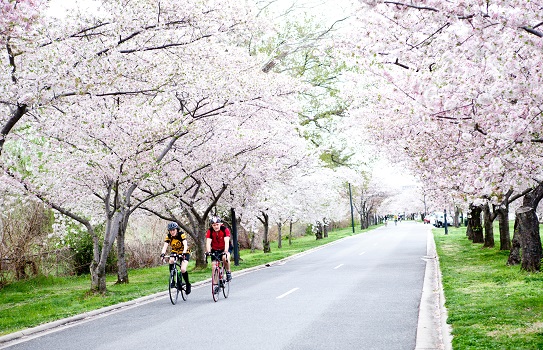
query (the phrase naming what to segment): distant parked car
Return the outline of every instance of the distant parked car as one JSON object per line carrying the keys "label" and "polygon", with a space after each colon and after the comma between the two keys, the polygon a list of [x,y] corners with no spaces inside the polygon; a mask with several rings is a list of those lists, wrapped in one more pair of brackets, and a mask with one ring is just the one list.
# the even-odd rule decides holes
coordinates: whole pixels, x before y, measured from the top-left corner
{"label": "distant parked car", "polygon": [[430,215],[426,215],[423,220],[423,223],[426,224],[430,224],[431,222],[431,217]]}
{"label": "distant parked car", "polygon": [[[434,212],[430,217],[430,223],[434,226],[439,228],[440,227],[444,227],[445,218],[443,212]],[[447,216],[447,226],[451,226],[452,222],[452,218],[448,215]]]}

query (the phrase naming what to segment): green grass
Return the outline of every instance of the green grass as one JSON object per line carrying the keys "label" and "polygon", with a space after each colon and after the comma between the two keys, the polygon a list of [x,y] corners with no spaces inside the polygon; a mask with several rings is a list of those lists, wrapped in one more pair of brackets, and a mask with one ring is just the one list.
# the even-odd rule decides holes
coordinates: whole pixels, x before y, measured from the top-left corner
{"label": "green grass", "polygon": [[[0,336],[45,323],[138,298],[166,290],[168,267],[164,265],[158,267],[133,270],[129,271],[129,284],[116,285],[117,275],[107,275],[107,287],[108,291],[105,296],[90,294],[90,276],[68,277],[40,277],[13,283],[6,286],[0,290]],[[353,235],[351,227],[330,232],[329,237],[321,240],[315,240],[315,236],[305,236],[294,239],[292,245],[288,245],[288,240],[283,240],[281,249],[277,248],[277,242],[272,243],[271,253],[264,253],[260,251],[240,250],[240,266],[231,265],[233,271],[240,270],[272,262],[345,237]],[[199,271],[194,271],[194,261],[189,262],[189,275],[192,283],[207,279],[210,275],[210,266],[207,270]]]}
{"label": "green grass", "polygon": [[445,236],[442,229],[434,229],[434,235],[442,273],[445,298],[449,317],[447,321],[452,326],[453,342],[453,349],[543,349],[543,274],[522,272],[519,266],[506,266],[509,251],[499,251],[499,232],[496,226],[494,231],[496,247],[491,249],[483,249],[481,244],[473,244],[465,235],[466,227],[449,228],[449,234]]}

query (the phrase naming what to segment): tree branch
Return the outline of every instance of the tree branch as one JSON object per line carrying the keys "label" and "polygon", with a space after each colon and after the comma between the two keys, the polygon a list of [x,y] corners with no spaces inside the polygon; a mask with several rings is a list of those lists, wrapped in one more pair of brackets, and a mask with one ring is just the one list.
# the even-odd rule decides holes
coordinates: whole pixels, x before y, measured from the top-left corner
{"label": "tree branch", "polygon": [[204,39],[213,36],[209,34],[200,37],[195,40],[190,41],[185,43],[172,43],[159,46],[150,47],[146,47],[133,49],[119,50],[120,53],[130,53],[148,51],[160,50],[168,48],[173,47],[183,46],[191,44],[197,41],[198,40]]}
{"label": "tree branch", "polygon": [[399,66],[401,67],[409,70],[410,68],[408,66],[401,63],[400,64],[398,59],[397,57],[394,63],[394,64]]}
{"label": "tree branch", "polygon": [[390,1],[384,1],[385,4],[389,4],[407,7],[410,8],[412,8],[420,10],[428,10],[430,11],[439,12],[437,9],[429,7],[412,5],[413,4],[406,4],[398,2]]}
{"label": "tree branch", "polygon": [[7,136],[12,129],[16,124],[24,115],[27,111],[27,106],[28,105],[24,104],[22,105],[18,105],[17,108],[9,118],[8,120],[0,132],[0,155],[1,155],[6,136]]}
{"label": "tree branch", "polygon": [[[543,32],[535,30],[534,28],[531,28],[527,26],[524,26],[519,28],[523,29],[529,33],[530,33],[539,37],[543,37]],[[541,23],[537,25],[539,26]]]}

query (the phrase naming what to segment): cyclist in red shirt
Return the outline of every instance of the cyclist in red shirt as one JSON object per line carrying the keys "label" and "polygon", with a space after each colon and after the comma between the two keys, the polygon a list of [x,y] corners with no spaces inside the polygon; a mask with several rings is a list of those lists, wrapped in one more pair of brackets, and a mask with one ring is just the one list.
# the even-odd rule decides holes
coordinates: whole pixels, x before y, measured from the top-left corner
{"label": "cyclist in red shirt", "polygon": [[[210,219],[210,224],[211,226],[206,233],[206,253],[210,253],[219,254],[223,252],[225,253],[222,257],[226,271],[227,280],[231,281],[230,260],[229,244],[230,240],[230,232],[228,228],[222,224],[222,221],[219,217],[215,216]],[[212,260],[216,259],[212,254]]]}

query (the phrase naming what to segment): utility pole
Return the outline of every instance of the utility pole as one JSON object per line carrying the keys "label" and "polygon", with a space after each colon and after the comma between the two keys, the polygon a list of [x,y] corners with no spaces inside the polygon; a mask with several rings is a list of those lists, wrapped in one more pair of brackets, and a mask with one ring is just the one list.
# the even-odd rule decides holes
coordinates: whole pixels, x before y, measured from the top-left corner
{"label": "utility pole", "polygon": [[349,190],[350,204],[351,218],[352,230],[353,234],[355,233],[354,220],[353,206],[352,197],[351,185],[349,182]]}
{"label": "utility pole", "polygon": [[444,219],[445,235],[449,234],[448,233],[448,229],[447,216],[446,209],[444,209]]}
{"label": "utility pole", "polygon": [[231,208],[232,233],[234,256],[234,262],[235,266],[239,266],[239,247],[238,243],[237,224],[237,220],[234,208]]}

